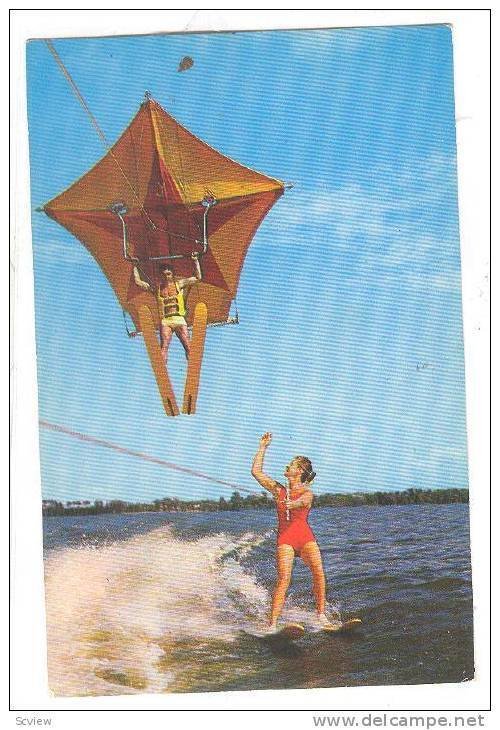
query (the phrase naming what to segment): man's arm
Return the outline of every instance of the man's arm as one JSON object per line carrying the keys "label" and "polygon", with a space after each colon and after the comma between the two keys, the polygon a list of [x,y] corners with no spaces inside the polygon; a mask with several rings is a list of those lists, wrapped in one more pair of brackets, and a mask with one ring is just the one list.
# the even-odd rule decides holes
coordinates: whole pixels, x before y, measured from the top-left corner
{"label": "man's arm", "polygon": [[190,286],[202,280],[202,274],[199,259],[199,253],[193,252],[191,255],[192,260],[194,261],[195,271],[195,276],[179,279],[177,282],[180,289]]}
{"label": "man's arm", "polygon": [[138,269],[135,265],[133,269],[134,275],[134,280],[136,284],[136,285],[145,290],[149,291],[152,289],[151,288],[150,284],[142,280]]}
{"label": "man's arm", "polygon": [[272,439],[272,435],[268,432],[261,437],[259,447],[253,461],[251,473],[254,478],[258,481],[260,485],[273,494],[273,496],[278,497],[279,493],[279,486],[277,482],[263,472],[263,464],[266,450]]}

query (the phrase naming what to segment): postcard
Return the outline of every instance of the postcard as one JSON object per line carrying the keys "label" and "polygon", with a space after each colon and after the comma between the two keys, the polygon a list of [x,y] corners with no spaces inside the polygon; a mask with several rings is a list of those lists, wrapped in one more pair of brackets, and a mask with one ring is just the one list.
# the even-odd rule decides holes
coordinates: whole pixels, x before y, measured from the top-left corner
{"label": "postcard", "polygon": [[49,691],[56,697],[468,683],[474,678],[473,619],[469,529],[467,444],[452,30],[448,24],[35,39],[26,44],[38,386],[48,673]]}

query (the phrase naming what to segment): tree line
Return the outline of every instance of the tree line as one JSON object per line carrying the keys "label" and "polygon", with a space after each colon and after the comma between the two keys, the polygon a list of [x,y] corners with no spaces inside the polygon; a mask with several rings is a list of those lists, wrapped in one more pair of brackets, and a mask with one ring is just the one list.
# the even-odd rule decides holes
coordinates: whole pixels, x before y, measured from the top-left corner
{"label": "tree line", "polygon": [[[167,497],[149,502],[134,503],[120,500],[103,501],[98,499],[93,503],[87,500],[66,502],[51,500],[43,500],[43,514],[49,516],[115,513],[153,512],[208,512],[235,511],[245,509],[273,509],[275,505],[274,499],[266,493],[244,496],[235,490],[229,499],[221,497],[217,500],[208,499],[198,500],[184,500],[174,497]],[[369,505],[374,506],[406,505],[413,504],[435,504],[468,503],[469,499],[468,489],[451,488],[434,490],[410,489],[390,492],[330,493],[315,495],[314,507],[352,507]]]}

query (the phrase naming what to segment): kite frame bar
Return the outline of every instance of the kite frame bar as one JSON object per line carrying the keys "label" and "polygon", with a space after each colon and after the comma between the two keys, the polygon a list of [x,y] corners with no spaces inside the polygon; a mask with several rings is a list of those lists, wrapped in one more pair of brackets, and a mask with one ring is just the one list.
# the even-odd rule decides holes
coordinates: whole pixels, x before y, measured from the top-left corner
{"label": "kite frame bar", "polygon": [[[122,226],[123,242],[123,255],[126,260],[137,263],[141,261],[155,261],[174,260],[188,257],[184,254],[172,254],[163,256],[149,257],[145,259],[141,259],[131,256],[128,249],[128,239],[127,224],[124,218],[128,211],[126,205],[121,201],[117,201],[109,206],[109,210],[119,218]],[[204,209],[203,216],[203,240],[194,239],[194,242],[202,246],[202,251],[200,255],[204,255],[208,249],[208,214],[211,208],[217,204],[217,200],[211,196],[207,196],[200,202]]]}

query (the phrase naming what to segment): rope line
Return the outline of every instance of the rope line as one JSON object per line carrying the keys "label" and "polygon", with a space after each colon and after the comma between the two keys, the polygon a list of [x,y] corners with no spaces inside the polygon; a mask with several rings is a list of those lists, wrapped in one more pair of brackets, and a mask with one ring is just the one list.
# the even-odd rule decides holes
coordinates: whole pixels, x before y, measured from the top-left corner
{"label": "rope line", "polygon": [[143,452],[133,450],[108,441],[97,438],[93,436],[72,430],[64,426],[48,422],[43,420],[39,420],[39,424],[42,428],[67,435],[78,440],[115,451],[115,452],[141,459],[148,462],[201,479],[242,492],[255,495],[256,491],[241,486],[236,484],[219,479],[186,467],[181,466]]}
{"label": "rope line", "polygon": [[100,138],[108,150],[109,150],[111,146],[93,114],[87,104],[84,98],[70,74],[61,59],[50,39],[46,39],[45,42],[48,48],[71,87],[75,95],[89,117]]}
{"label": "rope line", "polygon": [[45,42],[49,50],[54,57],[60,69],[70,85],[78,100],[89,117],[101,140],[110,154],[131,190],[141,208],[143,208],[139,196],[119,162],[114,153],[111,146],[80,91],[61,59],[55,48],[50,40],[46,38]]}
{"label": "rope line", "polygon": [[[152,230],[158,229],[171,235],[177,235],[183,238],[182,234],[172,234],[167,228],[161,228],[154,223],[140,198],[138,193],[127,175],[113,151],[112,147],[80,91],[76,83],[67,69],[50,39],[44,39],[49,50],[74,93],[79,102],[88,116],[99,137],[114,161],[136,200],[138,206]],[[135,147],[133,139],[132,146],[135,154]],[[184,238],[191,240],[188,236]]]}

